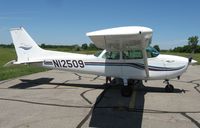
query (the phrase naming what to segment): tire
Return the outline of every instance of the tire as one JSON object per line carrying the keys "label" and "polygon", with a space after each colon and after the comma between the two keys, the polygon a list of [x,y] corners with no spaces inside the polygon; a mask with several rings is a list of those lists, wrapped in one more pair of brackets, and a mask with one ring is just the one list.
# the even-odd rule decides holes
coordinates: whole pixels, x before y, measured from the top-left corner
{"label": "tire", "polygon": [[133,86],[134,86],[135,82],[136,81],[132,79],[128,79],[128,85]]}
{"label": "tire", "polygon": [[169,84],[167,86],[166,84],[165,91],[168,92],[173,92],[174,90],[174,89],[173,85]]}
{"label": "tire", "polygon": [[132,88],[129,86],[123,86],[121,89],[121,95],[125,97],[130,97],[132,94]]}
{"label": "tire", "polygon": [[123,79],[119,78],[115,78],[111,81],[111,85],[123,85],[124,83],[123,84]]}

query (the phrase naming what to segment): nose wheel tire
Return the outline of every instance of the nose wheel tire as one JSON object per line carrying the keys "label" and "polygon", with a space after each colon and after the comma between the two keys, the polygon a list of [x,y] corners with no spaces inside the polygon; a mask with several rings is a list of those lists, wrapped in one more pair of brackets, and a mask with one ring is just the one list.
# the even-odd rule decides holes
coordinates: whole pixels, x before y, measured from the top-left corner
{"label": "nose wheel tire", "polygon": [[165,91],[168,92],[173,92],[174,90],[174,86],[170,84],[167,84],[165,87]]}
{"label": "nose wheel tire", "polygon": [[130,97],[132,94],[132,88],[129,86],[122,86],[121,91],[121,95],[125,97]]}

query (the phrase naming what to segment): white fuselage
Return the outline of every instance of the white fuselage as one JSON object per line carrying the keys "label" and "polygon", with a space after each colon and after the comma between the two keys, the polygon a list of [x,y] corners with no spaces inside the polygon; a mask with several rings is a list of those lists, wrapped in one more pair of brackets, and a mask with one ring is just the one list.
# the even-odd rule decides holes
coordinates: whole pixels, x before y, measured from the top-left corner
{"label": "white fuselage", "polygon": [[[45,51],[45,53],[49,56],[41,55],[45,57],[42,61],[43,61],[42,66],[52,69],[64,70],[68,71],[81,73],[92,74],[102,76],[110,76],[120,78],[132,79],[145,80],[157,80],[170,79],[175,78],[182,75],[186,70],[188,66],[188,59],[183,57],[176,56],[170,55],[163,55],[161,54],[156,57],[150,58],[148,58],[149,77],[147,77],[145,72],[143,59],[122,59],[121,54],[120,55],[120,59],[118,60],[113,60],[102,58],[102,55],[106,52],[104,51],[97,57],[93,55],[88,55],[69,53],[59,52],[49,51]],[[50,52],[52,53],[47,53]]]}
{"label": "white fuselage", "polygon": [[174,78],[178,78],[185,72],[187,68],[190,63],[195,63],[196,61],[186,58],[177,56],[169,55],[163,55],[158,53],[154,48],[150,47],[150,43],[152,38],[152,34],[153,30],[149,28],[138,26],[130,26],[126,27],[122,27],[114,28],[91,32],[87,34],[97,47],[103,49],[105,49],[99,56],[78,54],[72,53],[53,51],[41,49],[36,43],[30,36],[23,27],[11,29],[11,34],[15,48],[17,56],[17,61],[11,61],[11,64],[36,64],[48,68],[68,71],[81,73],[92,74],[102,76],[107,76],[119,78],[122,78],[125,86],[128,85],[128,79],[143,80],[167,80]]}

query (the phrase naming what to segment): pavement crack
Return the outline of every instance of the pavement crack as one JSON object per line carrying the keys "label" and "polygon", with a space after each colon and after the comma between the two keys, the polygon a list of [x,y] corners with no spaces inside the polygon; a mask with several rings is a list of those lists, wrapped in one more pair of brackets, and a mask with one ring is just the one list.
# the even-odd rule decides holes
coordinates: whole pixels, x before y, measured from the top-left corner
{"label": "pavement crack", "polygon": [[96,77],[89,81],[94,81],[101,76],[97,75]]}
{"label": "pavement crack", "polygon": [[200,87],[200,84],[196,83],[195,82],[196,86],[194,88],[199,94],[200,92],[200,91],[198,87]]}
{"label": "pavement crack", "polygon": [[92,108],[92,106],[85,106],[71,105],[64,105],[60,104],[46,103],[32,101],[17,99],[4,98],[0,98],[0,100],[5,101],[22,102],[21,103],[36,104],[36,105],[51,106],[59,107],[74,108]]}
{"label": "pavement crack", "polygon": [[[185,81],[184,81],[170,80],[173,81],[185,83],[190,83],[196,85],[194,88],[198,93],[200,93],[200,89],[197,87],[200,87],[200,84],[198,83],[194,83],[195,81],[199,81],[200,79],[196,79],[198,80]],[[185,93],[184,89],[183,92]]]}
{"label": "pavement crack", "polygon": [[77,126],[76,128],[81,128],[84,124],[89,118],[92,114],[94,107],[94,105],[90,110],[88,114],[82,119],[84,120],[81,120],[81,121]]}
{"label": "pavement crack", "polygon": [[[84,124],[89,118],[92,114],[93,111],[97,106],[103,98],[105,94],[105,93],[108,89],[110,87],[108,87],[104,89],[104,91],[100,94],[95,103],[92,107],[89,112],[83,119],[82,121],[81,119],[81,121],[77,126],[76,128],[81,128]],[[88,91],[89,91],[89,90],[88,89]]]}
{"label": "pavement crack", "polygon": [[181,115],[182,115],[188,119],[192,122],[199,128],[200,128],[200,123],[187,114],[185,113],[181,113]]}
{"label": "pavement crack", "polygon": [[74,73],[77,77],[78,75],[78,80],[81,80],[82,78],[82,76],[76,73]]}
{"label": "pavement crack", "polygon": [[92,102],[87,98],[86,98],[84,94],[90,91],[96,90],[94,89],[89,89],[91,90],[87,90],[81,93],[80,96],[86,101],[90,104],[92,104]]}

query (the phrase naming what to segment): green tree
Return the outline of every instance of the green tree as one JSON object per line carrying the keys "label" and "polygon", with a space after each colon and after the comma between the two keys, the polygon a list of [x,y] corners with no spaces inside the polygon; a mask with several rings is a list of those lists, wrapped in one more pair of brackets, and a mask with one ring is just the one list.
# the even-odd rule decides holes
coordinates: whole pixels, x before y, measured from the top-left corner
{"label": "green tree", "polygon": [[153,47],[159,52],[160,52],[160,50],[159,45],[154,45]]}
{"label": "green tree", "polygon": [[85,43],[83,44],[82,44],[81,48],[84,50],[88,49],[88,45]]}
{"label": "green tree", "polygon": [[72,50],[76,51],[80,51],[80,46],[78,45],[74,45],[74,49]]}
{"label": "green tree", "polygon": [[197,48],[198,40],[199,42],[198,36],[191,36],[193,37],[189,37],[188,40],[188,45],[191,46],[192,50],[192,53],[196,52],[195,51],[196,46]]}
{"label": "green tree", "polygon": [[90,49],[93,50],[97,50],[98,48],[92,43],[90,43],[89,46]]}
{"label": "green tree", "polygon": [[46,46],[43,42],[41,45],[41,48],[46,48]]}

